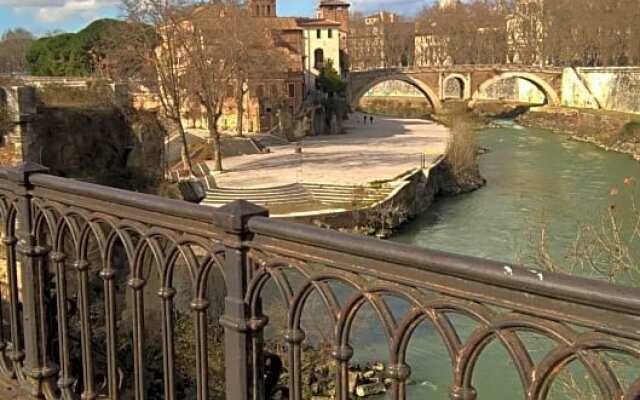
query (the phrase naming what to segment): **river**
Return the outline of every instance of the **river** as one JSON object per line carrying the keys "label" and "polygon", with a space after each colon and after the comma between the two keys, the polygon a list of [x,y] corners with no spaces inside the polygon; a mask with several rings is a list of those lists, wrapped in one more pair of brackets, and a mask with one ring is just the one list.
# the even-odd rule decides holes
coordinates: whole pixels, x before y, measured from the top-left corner
{"label": "river", "polygon": [[[540,231],[541,222],[546,221],[552,255],[562,262],[574,242],[579,224],[598,224],[602,215],[612,203],[617,205],[621,220],[629,221],[629,196],[632,188],[624,185],[625,178],[634,178],[640,184],[640,164],[624,155],[603,151],[592,145],[571,141],[568,137],[541,130],[523,128],[505,120],[498,128],[484,129],[478,133],[479,144],[490,151],[481,157],[481,172],[488,182],[486,187],[476,192],[454,198],[441,199],[425,214],[408,224],[395,236],[394,240],[429,248],[504,261],[534,265],[535,261],[532,257],[536,232]],[[451,378],[450,361],[444,347],[429,325],[424,325],[415,333],[410,346],[408,362],[412,368],[412,385],[408,387],[408,398],[413,399],[447,400]],[[504,350],[495,343],[482,356],[474,377],[474,385],[478,390],[480,400],[524,398],[517,374]],[[385,354],[384,339],[377,329],[369,328],[370,336],[357,344],[364,360],[373,356]],[[533,349],[534,358],[546,352],[548,341],[531,336],[528,341]],[[464,337],[471,331],[473,324],[468,320],[456,319],[455,323]]]}

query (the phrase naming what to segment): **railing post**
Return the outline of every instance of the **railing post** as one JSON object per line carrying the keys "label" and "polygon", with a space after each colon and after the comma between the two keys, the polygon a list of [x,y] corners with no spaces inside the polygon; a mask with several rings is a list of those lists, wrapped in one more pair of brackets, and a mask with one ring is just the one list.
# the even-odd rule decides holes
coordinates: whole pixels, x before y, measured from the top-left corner
{"label": "railing post", "polygon": [[29,180],[31,175],[48,171],[45,167],[31,163],[26,163],[9,170],[8,178],[16,184],[17,212],[17,260],[19,264],[22,302],[24,350],[25,354],[23,370],[26,380],[26,389],[33,398],[43,398],[44,382],[56,374],[57,369],[50,364],[47,352],[47,322],[48,318],[45,299],[47,288],[43,259],[48,253],[48,248],[38,245],[34,225],[34,215],[30,193],[31,187]]}
{"label": "railing post", "polygon": [[230,236],[225,242],[225,263],[224,267],[226,279],[227,290],[224,315],[221,319],[221,323],[225,330],[225,360],[226,398],[236,400],[249,400],[253,398],[260,398],[261,394],[256,392],[259,388],[253,388],[252,372],[254,360],[263,360],[261,356],[256,357],[252,350],[260,353],[263,349],[252,349],[252,335],[249,309],[245,297],[250,274],[245,241],[251,237],[247,226],[250,219],[257,216],[268,216],[268,210],[245,201],[237,201],[224,206],[220,210],[224,220],[216,221]]}

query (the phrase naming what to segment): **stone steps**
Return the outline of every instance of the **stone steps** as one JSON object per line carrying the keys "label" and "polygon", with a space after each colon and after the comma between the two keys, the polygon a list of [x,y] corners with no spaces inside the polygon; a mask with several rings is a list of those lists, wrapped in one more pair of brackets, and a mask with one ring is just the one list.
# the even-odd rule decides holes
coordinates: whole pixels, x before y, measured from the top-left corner
{"label": "stone steps", "polygon": [[219,207],[236,200],[242,199],[262,206],[311,205],[315,204],[338,205],[357,203],[358,205],[375,203],[383,200],[391,194],[392,188],[377,188],[328,184],[292,184],[278,187],[238,189],[228,188],[215,188],[208,190],[207,196],[201,204]]}

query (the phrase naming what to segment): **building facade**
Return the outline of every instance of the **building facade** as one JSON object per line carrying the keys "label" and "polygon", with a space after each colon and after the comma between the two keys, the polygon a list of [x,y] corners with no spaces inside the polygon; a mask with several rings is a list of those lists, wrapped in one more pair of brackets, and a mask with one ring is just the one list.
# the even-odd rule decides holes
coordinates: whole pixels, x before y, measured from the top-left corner
{"label": "building facade", "polygon": [[311,20],[309,21],[301,21],[300,25],[303,30],[304,50],[304,59],[305,65],[304,70],[307,92],[312,91],[315,87],[316,79],[320,74],[322,69],[326,66],[331,65],[339,72],[341,71],[341,37],[340,23],[328,20]]}

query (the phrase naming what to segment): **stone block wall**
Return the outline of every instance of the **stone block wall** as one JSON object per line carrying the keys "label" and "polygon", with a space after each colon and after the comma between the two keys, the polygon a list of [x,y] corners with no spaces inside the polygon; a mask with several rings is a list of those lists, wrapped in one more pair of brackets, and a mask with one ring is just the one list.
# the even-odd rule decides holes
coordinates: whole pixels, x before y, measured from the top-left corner
{"label": "stone block wall", "polygon": [[34,140],[33,127],[33,122],[37,113],[37,103],[35,91],[33,87],[22,86],[4,87],[0,87],[2,94],[1,98],[7,111],[12,124],[2,141],[2,147],[0,151],[2,162],[5,164],[17,164],[24,161],[29,161],[28,155],[32,150]]}
{"label": "stone block wall", "polygon": [[569,107],[601,109],[606,110],[633,113],[640,113],[640,67],[604,67],[602,68],[566,68],[563,74],[562,95],[562,104]]}

